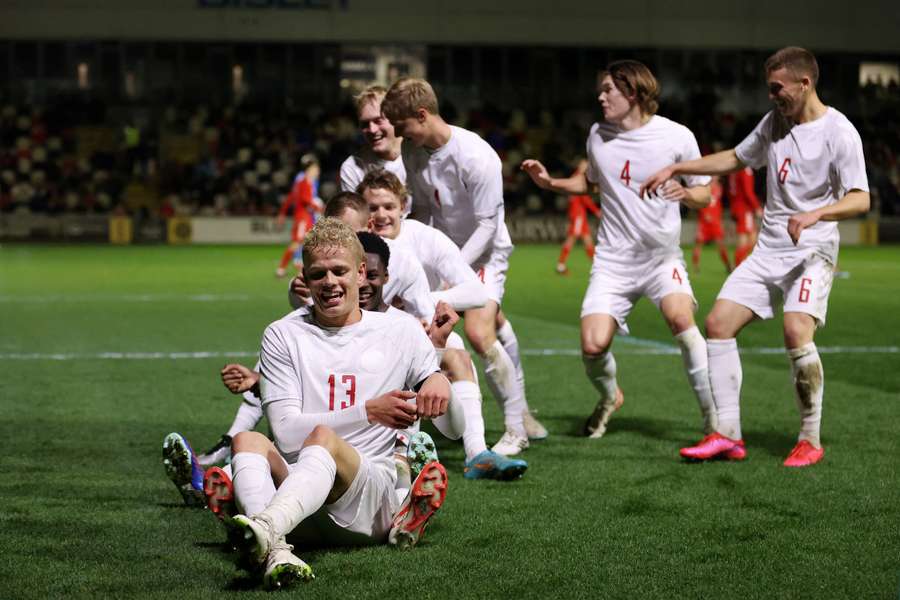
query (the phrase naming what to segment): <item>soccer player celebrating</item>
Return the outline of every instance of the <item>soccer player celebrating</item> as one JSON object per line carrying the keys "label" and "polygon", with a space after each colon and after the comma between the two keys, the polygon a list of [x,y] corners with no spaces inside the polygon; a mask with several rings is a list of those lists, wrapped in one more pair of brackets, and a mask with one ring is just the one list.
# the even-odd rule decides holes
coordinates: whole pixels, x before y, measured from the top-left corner
{"label": "soccer player celebrating", "polygon": [[727,249],[724,243],[724,232],[722,222],[722,202],[723,190],[719,177],[714,177],[710,185],[710,204],[698,210],[698,218],[695,242],[692,254],[692,262],[695,272],[699,271],[702,246],[710,242],[716,243],[720,258],[725,266],[727,272],[732,272]]}
{"label": "soccer player celebrating", "polygon": [[717,429],[698,444],[680,451],[685,458],[703,460],[717,457],[742,458],[745,454],[741,431],[739,406],[742,372],[736,336],[754,318],[772,319],[776,303],[783,301],[785,347],[790,361],[801,424],[798,442],[783,464],[797,468],[817,463],[825,455],[820,439],[824,376],[822,364],[813,339],[817,326],[824,325],[832,278],[832,269],[837,260],[839,236],[836,222],[867,211],[870,203],[861,139],[849,119],[832,107],[826,106],[817,95],[818,65],[812,53],[796,46],[779,49],[764,63],[769,95],[775,106],[737,147],[699,159],[670,165],[647,179],[641,191],[654,192],[675,176],[690,174],[724,174],[749,167],[767,167],[767,197],[761,232],[754,252],[728,277],[706,321],[711,383],[718,416]]}
{"label": "soccer player celebrating", "polygon": [[231,518],[232,539],[250,565],[263,565],[266,584],[273,588],[312,578],[312,569],[292,553],[284,537],[323,508],[323,519],[316,521],[316,528],[331,539],[355,539],[358,543],[386,542],[413,544],[420,538],[428,519],[441,504],[446,492],[446,473],[437,462],[428,463],[416,479],[405,505],[399,508],[395,489],[396,473],[392,456],[397,429],[409,426],[417,417],[433,418],[445,413],[450,391],[446,378],[440,374],[432,344],[415,320],[383,313],[363,311],[359,308],[359,288],[366,275],[363,250],[353,230],[335,219],[325,218],[309,233],[303,251],[303,268],[314,302],[269,325],[263,336],[260,358],[262,402],[276,442],[256,432],[242,432],[234,438],[234,491],[245,514]]}
{"label": "soccer player celebrating", "polygon": [[443,232],[461,249],[463,258],[477,273],[487,288],[489,300],[485,306],[464,311],[465,333],[473,347],[485,362],[485,373],[492,390],[502,401],[506,431],[492,450],[509,457],[529,447],[529,440],[525,427],[525,415],[528,411],[523,386],[518,379],[516,367],[507,350],[497,338],[497,317],[503,297],[508,260],[513,248],[505,223],[501,163],[495,151],[475,133],[446,123],[439,114],[437,97],[429,83],[421,79],[403,78],[394,83],[382,101],[382,111],[392,124],[397,135],[403,137],[402,156],[407,175],[407,185],[414,200],[412,210],[415,217]]}
{"label": "soccer player celebrating", "polygon": [[756,219],[762,215],[762,210],[754,189],[754,179],[751,167],[745,167],[728,175],[728,197],[731,214],[736,226],[737,240],[735,252],[735,266],[739,265],[750,253],[755,245],[757,236]]}
{"label": "soccer player celebrating", "polygon": [[279,211],[276,224],[279,228],[283,226],[288,211],[293,207],[293,222],[290,242],[283,255],[276,272],[276,277],[284,277],[286,273],[286,268],[292,258],[299,249],[307,232],[312,225],[312,211],[316,211],[316,200],[320,167],[316,158],[310,154],[301,157],[301,170],[295,178],[291,191],[285,197]]}
{"label": "soccer player celebrating", "polygon": [[649,69],[639,62],[628,60],[611,63],[599,76],[600,101],[605,121],[592,126],[587,142],[588,170],[565,179],[552,179],[541,162],[526,159],[521,166],[538,186],[564,194],[585,194],[591,185],[599,186],[603,209],[593,267],[581,311],[581,339],[583,360],[588,378],[601,395],[598,404],[585,426],[585,433],[594,438],[602,437],[612,413],[623,403],[623,394],[616,381],[616,362],[610,349],[616,331],[628,332],[626,320],[635,302],[642,296],[648,297],[659,309],[680,347],[687,375],[699,403],[706,431],[712,431],[716,422],[707,369],[706,344],[694,322],[693,313],[696,303],[687,275],[679,242],[681,225],[679,203],[697,209],[709,204],[708,177],[692,177],[669,181],[661,195],[642,200],[638,193],[643,179],[670,161],[700,157],[697,142],[688,128],[656,114],[659,85]]}
{"label": "soccer player celebrating", "polygon": [[394,174],[402,181],[407,180],[401,154],[402,138],[396,136],[393,127],[388,119],[381,113],[381,103],[388,89],[381,86],[371,86],[362,91],[355,99],[359,126],[366,144],[360,151],[346,159],[340,169],[340,182],[342,191],[355,192],[366,173],[375,170],[386,170]]}
{"label": "soccer player celebrating", "polygon": [[[592,241],[587,219],[588,210],[597,218],[601,218],[601,212],[588,194],[577,194],[569,196],[568,213],[568,231],[561,250],[556,268],[557,273],[563,275],[568,274],[566,262],[577,237],[581,239],[589,259],[592,260],[594,255],[594,245]],[[587,161],[583,159],[579,161],[573,176],[583,174],[587,169]]]}

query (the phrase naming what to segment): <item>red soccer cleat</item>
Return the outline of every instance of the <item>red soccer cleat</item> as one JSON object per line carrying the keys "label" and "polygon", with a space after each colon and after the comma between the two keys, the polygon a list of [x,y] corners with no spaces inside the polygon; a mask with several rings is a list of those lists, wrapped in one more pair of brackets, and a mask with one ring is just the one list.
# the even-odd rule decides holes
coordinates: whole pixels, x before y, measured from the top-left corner
{"label": "red soccer cleat", "polygon": [[408,548],[417,544],[424,535],[425,528],[429,520],[444,502],[448,485],[446,472],[443,466],[436,460],[425,465],[415,480],[405,501],[395,516],[388,540],[390,544],[402,548]]}
{"label": "red soccer cleat", "polygon": [[815,448],[808,440],[801,440],[795,446],[783,464],[787,467],[803,467],[810,466],[820,461],[824,456],[824,448]]}
{"label": "red soccer cleat", "polygon": [[713,433],[706,436],[696,446],[681,448],[680,455],[685,458],[692,460],[708,460],[714,458],[723,458],[729,460],[742,460],[746,458],[746,452],[743,440],[733,440],[718,433]]}
{"label": "red soccer cleat", "polygon": [[219,467],[213,466],[206,470],[203,479],[203,491],[206,498],[208,508],[220,521],[224,521],[234,516],[237,512],[232,481],[225,471]]}

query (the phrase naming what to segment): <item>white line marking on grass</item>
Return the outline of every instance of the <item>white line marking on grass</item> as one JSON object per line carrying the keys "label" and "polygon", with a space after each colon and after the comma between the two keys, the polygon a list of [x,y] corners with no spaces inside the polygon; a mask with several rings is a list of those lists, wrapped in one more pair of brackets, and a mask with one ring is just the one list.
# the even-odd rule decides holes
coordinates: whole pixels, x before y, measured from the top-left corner
{"label": "white line marking on grass", "polygon": [[[111,352],[89,353],[0,353],[0,360],[48,360],[57,361],[80,360],[171,360],[256,357],[259,353],[246,351],[199,351],[195,352]],[[900,354],[900,347],[894,346],[823,346],[818,348],[819,354]],[[615,353],[633,355],[679,355],[681,350],[677,347],[665,345],[657,342],[647,345],[642,344],[627,348],[618,347]],[[537,349],[522,349],[522,355],[533,356],[566,356],[577,357],[581,355],[580,349],[572,348],[549,348]],[[785,350],[781,347],[750,347],[740,349],[742,354],[757,355],[784,354]]]}
{"label": "white line marking on grass", "polygon": [[197,294],[191,295],[169,294],[73,294],[71,295],[42,295],[20,296],[4,295],[0,296],[0,303],[13,303],[30,304],[53,303],[100,302],[133,302],[142,303],[166,301],[206,302],[247,301],[254,297],[246,294]]}

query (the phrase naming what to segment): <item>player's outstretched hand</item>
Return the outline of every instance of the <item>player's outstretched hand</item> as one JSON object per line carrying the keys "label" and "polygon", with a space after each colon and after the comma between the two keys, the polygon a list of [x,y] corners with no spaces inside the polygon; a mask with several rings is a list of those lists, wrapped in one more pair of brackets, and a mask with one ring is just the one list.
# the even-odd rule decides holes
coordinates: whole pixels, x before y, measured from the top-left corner
{"label": "player's outstretched hand", "polygon": [[392,390],[366,402],[367,417],[370,423],[378,423],[387,427],[397,429],[403,429],[413,424],[417,418],[417,411],[415,406],[407,401],[417,396],[413,391]]}
{"label": "player's outstretched hand", "polygon": [[640,189],[639,194],[641,198],[659,194],[659,188],[674,176],[674,170],[671,166],[663,169],[654,174],[644,182]]}
{"label": "player's outstretched hand", "polygon": [[673,202],[682,202],[688,195],[686,190],[681,183],[673,179],[668,179],[661,187],[658,191],[659,196],[665,200]]}
{"label": "player's outstretched hand", "polygon": [[790,217],[787,226],[789,235],[795,246],[798,244],[801,233],[804,229],[815,224],[819,221],[819,217],[817,213],[813,212],[797,213]]}
{"label": "player's outstretched hand", "polygon": [[427,334],[436,348],[445,348],[446,344],[447,338],[460,318],[453,308],[447,303],[443,301],[439,301],[435,309],[434,317],[431,323],[426,329]]}
{"label": "player's outstretched hand", "polygon": [[540,187],[545,189],[551,187],[551,178],[543,164],[539,161],[532,159],[528,159],[523,161],[520,168],[528,174],[534,183]]}
{"label": "player's outstretched hand", "polygon": [[243,365],[235,363],[231,363],[224,366],[220,373],[223,383],[228,390],[235,394],[240,394],[251,389],[259,380],[260,374]]}
{"label": "player's outstretched hand", "polygon": [[420,418],[432,419],[442,415],[447,411],[450,395],[450,387],[449,382],[443,374],[439,373],[433,373],[425,382],[421,387],[416,397],[416,411]]}

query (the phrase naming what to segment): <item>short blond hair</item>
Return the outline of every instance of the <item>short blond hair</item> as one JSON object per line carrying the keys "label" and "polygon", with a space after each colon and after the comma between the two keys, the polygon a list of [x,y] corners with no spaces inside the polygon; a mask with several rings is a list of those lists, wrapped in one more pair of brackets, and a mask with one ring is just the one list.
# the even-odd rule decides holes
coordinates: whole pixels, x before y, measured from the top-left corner
{"label": "short blond hair", "polygon": [[817,84],[819,73],[819,68],[815,57],[812,52],[800,47],[786,47],[778,50],[765,61],[765,71],[766,75],[781,68],[785,68],[798,81],[805,75],[809,77],[814,88]]}
{"label": "short blond hair", "polygon": [[378,85],[374,85],[366,88],[364,90],[354,97],[357,113],[360,113],[365,106],[371,102],[379,106],[388,91],[385,87]]}
{"label": "short blond hair", "polygon": [[305,237],[302,253],[304,263],[308,264],[311,260],[313,253],[329,248],[343,248],[349,251],[357,263],[365,262],[365,254],[356,234],[352,229],[337,218],[325,217],[318,221]]}
{"label": "short blond hair", "polygon": [[415,116],[417,110],[424,109],[435,116],[439,114],[438,100],[432,87],[425,79],[411,78],[401,78],[390,87],[382,101],[381,108],[383,113],[390,121],[408,118]]}

